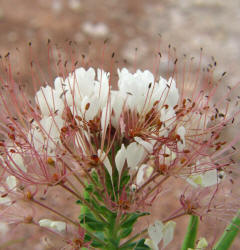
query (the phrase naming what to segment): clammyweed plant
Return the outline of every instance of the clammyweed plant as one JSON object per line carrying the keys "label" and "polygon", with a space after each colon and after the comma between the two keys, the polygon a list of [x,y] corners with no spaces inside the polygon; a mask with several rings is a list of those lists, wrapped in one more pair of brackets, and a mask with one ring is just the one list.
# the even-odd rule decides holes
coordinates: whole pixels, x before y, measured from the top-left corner
{"label": "clammyweed plant", "polygon": [[[167,52],[168,58],[168,69],[165,78],[157,71],[161,70],[161,53],[158,53],[158,61],[155,66],[156,72],[137,70],[133,72],[123,68],[111,73],[84,65],[78,66],[73,59],[68,64],[60,59],[56,64],[58,75],[53,82],[41,82],[33,63],[31,63],[32,85],[35,90],[35,98],[30,98],[23,87],[14,79],[9,55],[1,59],[0,124],[1,180],[0,195],[0,221],[7,223],[23,223],[37,226],[57,235],[62,243],[62,249],[99,249],[112,250],[116,249],[135,250],[167,248],[174,237],[174,231],[179,217],[191,216],[185,239],[175,245],[183,249],[206,249],[209,244],[207,240],[197,236],[198,224],[210,217],[215,217],[224,220],[226,214],[232,216],[237,212],[240,204],[224,189],[225,185],[234,185],[232,174],[237,164],[233,156],[238,152],[236,145],[239,140],[239,134],[235,134],[231,139],[223,133],[236,125],[239,113],[237,90],[238,85],[223,87],[224,72],[220,77],[215,73],[215,60],[204,69],[200,62],[196,70],[192,68],[193,62],[184,57],[181,65],[174,50],[169,47]],[[62,189],[62,198],[67,192],[74,196],[79,208],[78,217],[71,217],[68,212],[74,204],[64,203],[64,209],[48,205],[44,200],[39,198],[39,192],[45,195],[57,186]],[[237,216],[225,231],[222,237],[216,245],[215,249],[228,249],[238,230],[239,220]],[[172,203],[176,208],[166,216],[160,218],[169,191],[175,193],[179,181],[184,183]],[[159,205],[158,220],[151,220],[151,207],[156,201]],[[49,210],[49,217],[40,219],[37,212],[38,208]],[[141,220],[148,222],[146,227],[141,226]]]}

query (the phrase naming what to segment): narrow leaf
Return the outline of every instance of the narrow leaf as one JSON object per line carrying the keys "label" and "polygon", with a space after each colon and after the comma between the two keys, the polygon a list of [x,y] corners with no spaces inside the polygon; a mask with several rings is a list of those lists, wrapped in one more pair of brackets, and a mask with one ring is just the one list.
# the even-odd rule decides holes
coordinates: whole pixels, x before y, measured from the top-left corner
{"label": "narrow leaf", "polygon": [[224,232],[219,240],[213,249],[216,250],[225,250],[229,249],[234,240],[238,233],[240,228],[240,210],[237,215],[233,218],[231,222],[226,228]]}
{"label": "narrow leaf", "polygon": [[185,236],[184,242],[183,242],[181,250],[187,250],[189,248],[193,248],[195,247],[195,243],[198,229],[198,224],[199,220],[197,216],[191,215],[190,218],[189,224],[187,230],[187,232]]}

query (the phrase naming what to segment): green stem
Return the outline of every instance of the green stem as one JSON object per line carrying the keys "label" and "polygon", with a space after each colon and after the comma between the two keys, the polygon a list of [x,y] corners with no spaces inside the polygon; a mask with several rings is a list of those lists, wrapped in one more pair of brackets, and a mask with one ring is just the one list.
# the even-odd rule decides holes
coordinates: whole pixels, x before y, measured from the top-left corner
{"label": "green stem", "polygon": [[189,223],[188,225],[187,232],[185,236],[184,242],[183,242],[181,250],[187,250],[189,248],[193,248],[195,247],[195,243],[197,234],[198,228],[199,219],[198,216],[192,215],[191,214]]}
{"label": "green stem", "polygon": [[75,196],[86,206],[91,210],[98,219],[107,224],[107,221],[95,210],[93,206],[88,203],[84,198],[77,194],[67,186],[63,184],[61,184],[61,188],[62,187],[71,193]]}
{"label": "green stem", "polygon": [[221,237],[217,243],[214,247],[213,249],[216,250],[225,250],[229,249],[234,240],[238,233],[240,228],[240,210],[239,210],[236,216],[232,219],[231,223],[227,226],[224,232]]}

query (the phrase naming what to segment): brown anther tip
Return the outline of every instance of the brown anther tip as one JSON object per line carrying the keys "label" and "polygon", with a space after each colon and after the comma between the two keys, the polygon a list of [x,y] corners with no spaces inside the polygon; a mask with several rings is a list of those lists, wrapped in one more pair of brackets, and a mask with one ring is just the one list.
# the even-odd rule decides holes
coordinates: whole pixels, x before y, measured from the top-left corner
{"label": "brown anther tip", "polygon": [[50,157],[48,157],[47,162],[49,165],[54,166],[55,165],[55,161]]}
{"label": "brown anther tip", "polygon": [[28,200],[32,200],[33,198],[33,196],[31,192],[29,190],[28,192],[27,190],[26,197]]}
{"label": "brown anther tip", "polygon": [[87,103],[85,106],[85,110],[87,111],[89,109],[90,105],[90,103]]}
{"label": "brown anther tip", "polygon": [[52,176],[52,180],[56,182],[60,181],[59,180],[59,175],[56,173],[55,172]]}
{"label": "brown anther tip", "polygon": [[93,154],[92,156],[91,154],[91,160],[95,162],[96,163],[100,162],[99,161],[99,157],[97,155]]}
{"label": "brown anther tip", "polygon": [[26,216],[24,219],[24,223],[29,224],[33,222],[33,217],[31,216]]}
{"label": "brown anther tip", "polygon": [[104,40],[104,44],[106,44],[109,40],[109,38],[107,38]]}

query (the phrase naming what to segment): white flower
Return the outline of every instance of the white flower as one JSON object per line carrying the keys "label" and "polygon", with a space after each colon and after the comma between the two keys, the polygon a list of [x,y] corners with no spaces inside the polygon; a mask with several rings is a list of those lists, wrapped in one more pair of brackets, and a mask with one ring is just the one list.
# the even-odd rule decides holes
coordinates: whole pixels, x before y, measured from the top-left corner
{"label": "white flower", "polygon": [[86,96],[90,97],[95,94],[94,93],[95,81],[95,70],[92,68],[88,68],[90,69],[86,70],[83,68],[78,68],[65,79],[66,91],[66,99],[68,106],[76,106],[74,107],[79,108],[81,107],[81,103],[84,97]]}
{"label": "white flower", "polygon": [[[139,113],[144,111],[145,112],[149,111],[149,110],[152,106],[154,99],[153,97],[152,99],[151,92],[153,91],[155,80],[154,82],[154,77],[151,72],[146,70],[147,71],[142,72],[141,70],[137,70],[137,72],[133,74],[132,74],[125,68],[121,69],[123,70],[118,69],[119,80],[118,83],[119,90],[123,96],[124,96],[127,101],[127,103],[128,107],[132,110],[136,109]],[[150,101],[151,99],[151,103],[150,108],[148,101]]]}
{"label": "white flower", "polygon": [[58,232],[62,232],[66,231],[66,223],[62,221],[55,221],[48,219],[43,219],[39,221],[39,225],[42,227],[46,227],[53,230]]}
{"label": "white flower", "polygon": [[174,234],[176,223],[172,221],[167,222],[165,225],[160,221],[156,220],[154,224],[149,226],[148,231],[150,238],[145,240],[144,244],[148,246],[153,250],[159,250],[158,245],[162,239],[163,241],[163,248],[164,248],[172,241]]}
{"label": "white flower", "polygon": [[162,108],[160,112],[161,114],[160,119],[162,123],[163,121],[164,127],[167,129],[161,130],[159,132],[159,136],[162,136],[167,137],[168,135],[168,129],[169,131],[172,127],[172,125],[173,125],[176,118],[176,115],[174,109],[172,107],[168,107],[166,110],[166,108]]}
{"label": "white flower", "polygon": [[[7,196],[4,197],[0,196],[0,204],[4,204],[7,205],[11,203],[11,199]],[[5,188],[1,187],[0,188],[0,194],[6,194],[6,192]]]}
{"label": "white flower", "polygon": [[15,176],[9,176],[6,178],[6,182],[10,190],[14,190],[15,192],[17,184],[17,180]]}
{"label": "white flower", "polygon": [[63,119],[59,116],[51,116],[47,117],[43,117],[43,118],[40,122],[39,126],[35,124],[33,125],[31,130],[28,136],[29,140],[33,143],[34,147],[38,150],[44,150],[47,148],[47,152],[51,152],[56,148],[56,144],[61,141],[60,140],[60,131],[64,124],[64,123]]}
{"label": "white flower", "polygon": [[200,238],[196,247],[197,248],[191,249],[193,248],[188,248],[188,250],[203,250],[208,247],[208,243],[206,239],[204,238]]}
{"label": "white flower", "polygon": [[[120,122],[120,117],[124,109],[124,105],[126,97],[124,96],[123,95],[121,92],[112,90],[111,93],[111,103],[113,111],[113,115],[111,117],[111,122],[113,126],[113,127],[118,128],[119,124],[120,126],[121,120]],[[121,129],[122,135],[125,132],[124,129]]]}
{"label": "white flower", "polygon": [[[8,176],[6,179],[7,189],[2,186],[0,188],[0,194],[6,194],[8,191],[8,190],[13,191],[17,190],[16,189],[17,183],[16,177],[14,176]],[[1,195],[0,196],[0,204],[2,204],[9,205],[11,202],[11,198],[9,196],[1,197]]]}
{"label": "white flower", "polygon": [[121,173],[126,159],[126,149],[123,143],[120,150],[119,149],[115,157],[115,161],[116,167],[117,169],[119,174],[119,178],[121,177]]}
{"label": "white flower", "polygon": [[139,165],[142,162],[146,155],[147,154],[146,151],[143,146],[135,142],[132,142],[127,146],[126,153],[128,167],[133,169]]}
{"label": "white flower", "polygon": [[10,147],[8,150],[9,156],[10,157],[8,157],[11,163],[12,167],[16,170],[20,170],[26,173],[27,171],[26,165],[25,165],[23,157],[21,156],[21,152],[22,153],[20,148],[18,147],[12,148],[14,147]]}
{"label": "white flower", "polygon": [[211,170],[209,170],[203,173],[199,174],[194,174],[187,178],[187,182],[191,184],[192,186],[197,187],[199,186],[204,187],[209,187],[218,184],[225,175],[224,171],[220,171],[220,172],[215,169]]}
{"label": "white flower", "polygon": [[61,92],[63,92],[63,88],[61,84],[63,82],[62,78],[57,77],[55,81],[55,85],[57,89],[53,89],[48,85],[45,87],[41,87],[39,91],[36,94],[35,98],[36,102],[39,106],[41,112],[43,116],[48,116],[57,112],[60,116],[62,114],[64,107],[64,103],[62,99],[61,98]]}
{"label": "white flower", "polygon": [[98,96],[100,105],[102,108],[106,106],[108,101],[108,97],[110,89],[109,79],[110,77],[110,73],[106,72],[101,69],[97,69],[97,81],[95,81],[95,87],[94,91],[96,94]]}
{"label": "white flower", "polygon": [[99,148],[98,152],[98,156],[100,159],[100,161],[102,161],[108,172],[111,178],[112,181],[112,167],[110,162],[105,152],[102,152]]}
{"label": "white flower", "polygon": [[111,107],[109,106],[105,107],[102,110],[101,122],[101,126],[102,132],[106,133],[107,127],[108,127],[111,115]]}
{"label": "white flower", "polygon": [[151,175],[154,169],[153,168],[153,167],[146,165],[148,164],[143,164],[143,166],[142,164],[138,170],[136,180],[136,184],[139,186],[141,186],[144,181],[144,177],[147,178],[149,178]]}
{"label": "white flower", "polygon": [[6,234],[8,232],[9,228],[7,223],[1,222],[0,223],[0,231],[2,236]]}
{"label": "white flower", "polygon": [[96,116],[98,112],[100,107],[99,106],[99,100],[97,96],[95,95],[91,97],[86,96],[84,97],[81,103],[80,111],[79,113],[77,109],[75,112],[73,110],[73,114],[76,114],[82,116],[86,121],[93,120],[95,116]]}
{"label": "white flower", "polygon": [[[164,94],[162,97],[162,99],[164,102],[164,104],[166,104],[170,106],[171,107],[175,107],[173,106],[177,105],[179,97],[178,89],[176,87],[176,83],[175,81],[171,76],[167,82],[164,78],[160,77],[159,85],[164,87]],[[163,92],[163,91],[161,91],[161,95]]]}
{"label": "white flower", "polygon": [[153,145],[154,141],[151,141],[152,143],[145,141],[141,138],[139,137],[134,137],[134,139],[136,142],[144,147],[148,153],[152,153],[153,149]]}
{"label": "white flower", "polygon": [[180,137],[180,139],[182,140],[177,142],[177,146],[179,151],[183,151],[185,146],[185,137],[186,131],[184,127],[182,126],[181,126],[177,129],[176,133],[177,131],[177,133]]}

